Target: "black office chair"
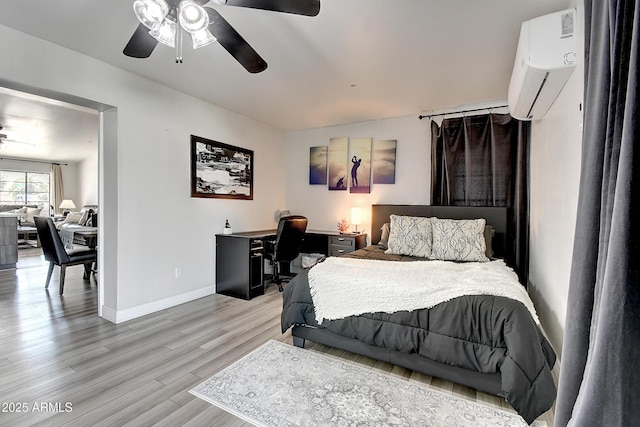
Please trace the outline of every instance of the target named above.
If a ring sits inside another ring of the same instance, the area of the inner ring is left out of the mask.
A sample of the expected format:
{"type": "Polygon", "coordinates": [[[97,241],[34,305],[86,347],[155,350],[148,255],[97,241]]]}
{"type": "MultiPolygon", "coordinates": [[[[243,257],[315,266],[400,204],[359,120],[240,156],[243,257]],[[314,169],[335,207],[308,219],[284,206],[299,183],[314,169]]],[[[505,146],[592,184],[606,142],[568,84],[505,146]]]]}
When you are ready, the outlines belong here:
{"type": "Polygon", "coordinates": [[[83,264],[85,268],[84,279],[89,279],[91,272],[92,264],[97,261],[97,251],[94,249],[75,249],[67,252],[51,217],[35,217],[34,219],[45,259],[50,262],[45,288],[48,288],[55,264],[61,267],[59,286],[59,295],[63,294],[65,275],[67,266],[78,265],[83,264]]]}
{"type": "Polygon", "coordinates": [[[307,217],[296,215],[291,215],[280,218],[275,241],[267,242],[265,249],[265,258],[271,261],[273,265],[273,275],[272,279],[278,286],[279,291],[283,292],[280,263],[283,262],[289,263],[298,257],[307,226],[307,217]]]}

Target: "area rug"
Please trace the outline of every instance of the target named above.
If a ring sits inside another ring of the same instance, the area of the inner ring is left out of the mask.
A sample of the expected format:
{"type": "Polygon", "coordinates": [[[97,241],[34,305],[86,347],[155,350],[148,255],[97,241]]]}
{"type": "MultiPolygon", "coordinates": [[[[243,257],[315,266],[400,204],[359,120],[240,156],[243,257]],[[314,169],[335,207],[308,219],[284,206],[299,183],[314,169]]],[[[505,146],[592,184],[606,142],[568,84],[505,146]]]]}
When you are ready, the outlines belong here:
{"type": "MultiPolygon", "coordinates": [[[[498,426],[511,427],[528,425],[517,415],[443,393],[418,384],[342,360],[272,340],[268,342],[191,390],[192,394],[223,409],[248,422],[258,426],[467,426],[479,427],[498,426]]],[[[536,421],[535,427],[545,427],[547,423],[536,421]]]]}

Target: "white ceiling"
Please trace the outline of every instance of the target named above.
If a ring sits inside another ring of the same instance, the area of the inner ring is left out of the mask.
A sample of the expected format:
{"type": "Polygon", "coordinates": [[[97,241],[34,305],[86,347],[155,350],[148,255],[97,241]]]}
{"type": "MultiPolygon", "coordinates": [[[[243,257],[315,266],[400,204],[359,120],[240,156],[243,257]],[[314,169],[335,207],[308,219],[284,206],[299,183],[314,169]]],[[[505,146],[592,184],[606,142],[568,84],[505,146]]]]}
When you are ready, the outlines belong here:
{"type": "MultiPolygon", "coordinates": [[[[253,47],[268,63],[268,69],[258,74],[249,74],[218,43],[195,51],[186,43],[183,64],[174,64],[174,50],[159,44],[149,59],[133,59],[121,53],[138,24],[132,8],[133,0],[32,0],[28,1],[1,1],[0,6],[0,23],[79,52],[281,129],[303,129],[423,113],[444,108],[505,100],[521,22],[539,16],[567,8],[568,0],[322,0],[319,16],[308,17],[210,3],[253,47]]],[[[0,92],[0,125],[15,127],[11,121],[20,118],[31,127],[38,118],[28,117],[29,109],[9,99],[10,95],[0,92]]],[[[44,134],[84,143],[97,137],[88,135],[73,137],[69,125],[44,134]]],[[[42,128],[59,125],[59,121],[43,119],[42,128]]],[[[22,137],[22,124],[14,130],[22,137]]],[[[43,108],[53,114],[53,106],[43,108]]]]}
{"type": "Polygon", "coordinates": [[[8,141],[0,141],[0,158],[13,158],[36,159],[61,162],[76,162],[96,154],[98,149],[99,125],[98,111],[87,108],[1,87],[0,88],[0,134],[6,134],[8,141]]]}

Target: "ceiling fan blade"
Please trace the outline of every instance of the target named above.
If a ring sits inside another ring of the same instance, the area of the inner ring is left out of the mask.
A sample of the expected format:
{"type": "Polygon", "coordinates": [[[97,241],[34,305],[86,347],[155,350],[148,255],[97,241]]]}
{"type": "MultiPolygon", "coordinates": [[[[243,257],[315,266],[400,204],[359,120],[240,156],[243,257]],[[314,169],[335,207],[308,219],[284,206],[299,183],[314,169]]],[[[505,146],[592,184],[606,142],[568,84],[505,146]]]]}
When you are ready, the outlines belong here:
{"type": "Polygon", "coordinates": [[[6,137],[0,137],[0,148],[35,148],[35,144],[29,142],[21,141],[10,139],[6,137]]]}
{"type": "Polygon", "coordinates": [[[320,0],[226,0],[226,4],[230,6],[234,6],[259,9],[308,16],[317,16],[320,10],[320,0]]]}
{"type": "Polygon", "coordinates": [[[150,35],[147,28],[142,24],[140,23],[122,52],[127,56],[137,58],[148,58],[151,54],[158,43],[158,41],[150,35]]]}
{"type": "Polygon", "coordinates": [[[205,7],[210,19],[209,29],[223,47],[250,73],[258,73],[263,71],[267,68],[267,64],[260,56],[233,27],[215,10],[209,7],[205,7]]]}

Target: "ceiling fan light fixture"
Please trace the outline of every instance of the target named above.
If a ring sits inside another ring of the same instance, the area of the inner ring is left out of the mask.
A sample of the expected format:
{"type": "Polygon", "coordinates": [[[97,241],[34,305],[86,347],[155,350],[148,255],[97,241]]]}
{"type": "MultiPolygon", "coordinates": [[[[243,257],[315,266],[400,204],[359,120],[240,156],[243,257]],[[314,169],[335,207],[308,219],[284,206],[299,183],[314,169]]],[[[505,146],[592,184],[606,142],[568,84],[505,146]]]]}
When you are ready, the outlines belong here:
{"type": "Polygon", "coordinates": [[[192,43],[193,49],[197,49],[208,45],[217,41],[216,37],[207,29],[205,29],[200,31],[192,33],[191,34],[192,43]]]}
{"type": "Polygon", "coordinates": [[[158,30],[169,10],[167,3],[163,0],[136,0],[133,5],[134,12],[139,21],[144,25],[151,30],[158,30]]]}
{"type": "Polygon", "coordinates": [[[157,40],[162,43],[170,47],[174,48],[175,46],[176,37],[177,23],[169,18],[170,17],[165,17],[158,29],[150,31],[149,34],[157,40]]]}
{"type": "Polygon", "coordinates": [[[203,7],[190,0],[182,0],[180,3],[179,12],[179,16],[178,18],[181,25],[186,31],[192,34],[206,29],[209,24],[209,16],[203,7]]]}

